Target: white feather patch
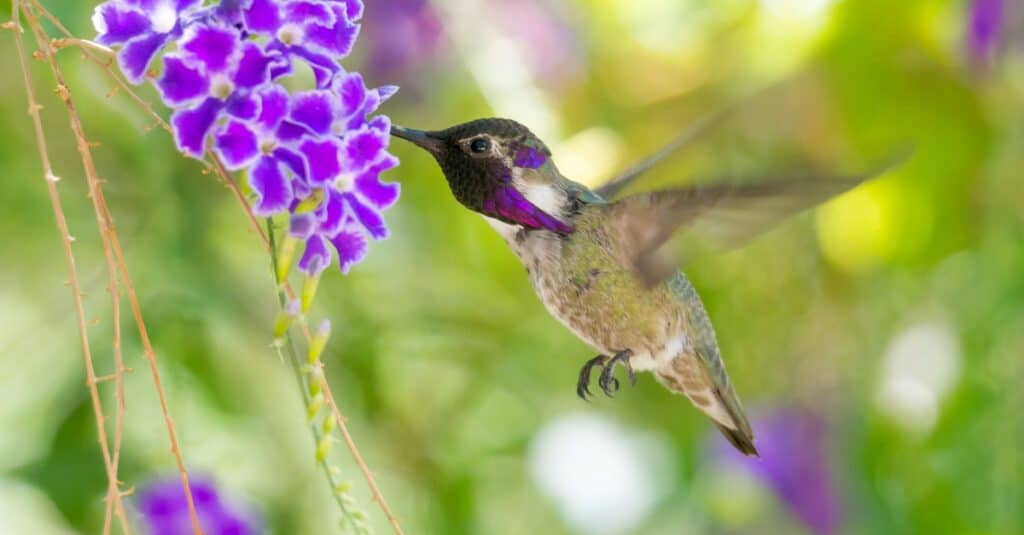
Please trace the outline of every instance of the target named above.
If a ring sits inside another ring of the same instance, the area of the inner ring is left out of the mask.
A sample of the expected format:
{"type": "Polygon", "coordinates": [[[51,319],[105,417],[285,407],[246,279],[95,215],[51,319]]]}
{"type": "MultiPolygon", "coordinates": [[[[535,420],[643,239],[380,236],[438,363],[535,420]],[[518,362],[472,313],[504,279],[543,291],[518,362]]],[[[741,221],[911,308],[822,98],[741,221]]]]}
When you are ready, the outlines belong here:
{"type": "Polygon", "coordinates": [[[550,185],[523,185],[519,188],[527,200],[546,213],[560,219],[562,218],[562,208],[565,203],[565,195],[554,187],[550,185]]]}
{"type": "Polygon", "coordinates": [[[668,365],[675,356],[681,355],[688,342],[685,334],[680,334],[674,338],[670,339],[663,345],[661,349],[654,354],[647,352],[634,354],[630,359],[630,363],[633,369],[637,371],[648,371],[668,365]]]}

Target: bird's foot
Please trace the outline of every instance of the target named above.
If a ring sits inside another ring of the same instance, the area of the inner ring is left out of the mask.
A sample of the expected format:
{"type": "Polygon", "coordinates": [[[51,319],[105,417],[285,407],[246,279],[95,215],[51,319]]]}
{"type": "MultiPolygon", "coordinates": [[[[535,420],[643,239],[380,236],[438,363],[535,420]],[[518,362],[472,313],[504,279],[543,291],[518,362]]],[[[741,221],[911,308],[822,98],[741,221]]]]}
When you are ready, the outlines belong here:
{"type": "Polygon", "coordinates": [[[592,369],[596,366],[603,367],[610,358],[605,355],[598,355],[585,363],[580,371],[577,386],[577,395],[586,402],[588,396],[592,395],[589,389],[589,385],[591,376],[592,369]]]}
{"type": "Polygon", "coordinates": [[[589,389],[590,378],[592,369],[597,365],[602,368],[598,383],[605,394],[610,397],[620,388],[620,383],[614,376],[615,364],[621,364],[626,368],[631,384],[636,385],[636,377],[629,360],[633,352],[627,349],[616,353],[612,358],[605,355],[599,355],[588,361],[581,369],[577,386],[577,394],[586,401],[588,395],[592,395],[589,389]]]}
{"type": "Polygon", "coordinates": [[[614,376],[615,365],[621,363],[627,371],[632,386],[636,384],[636,377],[629,360],[633,352],[629,349],[617,352],[604,366],[601,374],[599,378],[599,384],[606,395],[611,396],[619,389],[619,382],[614,376]]]}

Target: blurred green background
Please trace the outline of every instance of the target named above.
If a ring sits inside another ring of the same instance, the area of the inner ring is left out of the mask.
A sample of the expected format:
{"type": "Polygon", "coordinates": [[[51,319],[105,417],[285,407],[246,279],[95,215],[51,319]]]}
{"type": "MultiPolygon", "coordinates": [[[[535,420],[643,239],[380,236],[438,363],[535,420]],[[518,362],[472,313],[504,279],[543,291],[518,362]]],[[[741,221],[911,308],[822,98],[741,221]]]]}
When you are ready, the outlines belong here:
{"type": "MultiPolygon", "coordinates": [[[[329,270],[322,282],[313,318],[331,318],[335,332],[324,358],[335,396],[383,490],[409,534],[638,533],[1024,533],[1024,359],[1024,4],[1007,0],[989,49],[971,48],[972,17],[983,2],[848,0],[435,1],[370,0],[357,50],[347,65],[376,85],[395,83],[404,89],[381,110],[402,125],[431,129],[490,114],[519,119],[548,141],[566,175],[593,185],[656,148],[687,124],[780,80],[788,80],[659,171],[667,179],[681,180],[784,166],[850,169],[907,142],[917,147],[909,164],[767,234],[742,250],[696,261],[688,272],[705,299],[737,390],[754,417],[755,434],[772,434],[757,414],[813,415],[820,428],[808,442],[793,439],[791,458],[760,461],[799,478],[785,489],[717,452],[722,441],[707,419],[644,375],[636,387],[584,404],[574,393],[577,371],[593,353],[545,313],[517,260],[484,221],[455,204],[432,159],[403,143],[392,148],[404,163],[388,177],[402,183],[403,197],[386,215],[392,234],[347,276],[329,270]],[[808,477],[835,490],[825,527],[801,520],[799,496],[808,477]]],[[[211,475],[231,497],[259,509],[272,533],[330,533],[338,515],[314,457],[293,375],[269,347],[276,303],[267,257],[229,192],[185,157],[147,117],[76,52],[61,54],[97,160],[154,345],[183,452],[191,472],[211,475]]],[[[98,533],[102,524],[105,481],[58,236],[40,170],[11,34],[5,32],[0,41],[0,130],[3,254],[0,305],[0,533],[98,533]]],[[[34,61],[34,72],[86,297],[92,347],[101,375],[112,370],[110,307],[101,247],[74,144],[45,66],[34,61]]],[[[133,328],[126,320],[127,415],[120,477],[136,488],[175,471],[148,370],[133,328]]],[[[350,458],[340,445],[331,453],[378,532],[389,531],[350,458]]],[[[44,2],[79,36],[90,36],[91,2],[44,2]]],[[[102,385],[109,415],[114,391],[102,385]]]]}

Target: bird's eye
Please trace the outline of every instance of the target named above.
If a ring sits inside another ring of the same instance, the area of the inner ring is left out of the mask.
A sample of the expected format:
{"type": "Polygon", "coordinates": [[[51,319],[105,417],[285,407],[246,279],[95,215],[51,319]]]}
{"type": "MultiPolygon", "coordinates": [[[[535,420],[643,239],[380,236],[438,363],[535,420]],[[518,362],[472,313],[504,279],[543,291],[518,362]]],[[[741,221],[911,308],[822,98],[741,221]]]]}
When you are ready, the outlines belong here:
{"type": "Polygon", "coordinates": [[[470,150],[474,153],[480,154],[489,151],[491,147],[490,141],[486,138],[481,137],[475,139],[471,141],[470,146],[470,150]]]}

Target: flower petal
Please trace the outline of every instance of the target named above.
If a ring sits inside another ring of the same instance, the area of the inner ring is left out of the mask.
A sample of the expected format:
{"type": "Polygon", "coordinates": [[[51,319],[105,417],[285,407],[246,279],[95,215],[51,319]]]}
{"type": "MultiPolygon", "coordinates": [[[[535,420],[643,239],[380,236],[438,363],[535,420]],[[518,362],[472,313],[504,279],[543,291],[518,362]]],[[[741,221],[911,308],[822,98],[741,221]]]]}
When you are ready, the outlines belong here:
{"type": "Polygon", "coordinates": [[[306,176],[305,161],[301,155],[287,149],[278,148],[274,150],[273,155],[276,158],[297,176],[305,180],[306,176]]]}
{"type": "Polygon", "coordinates": [[[332,255],[327,246],[327,241],[320,234],[314,234],[307,240],[303,254],[298,264],[298,269],[307,274],[313,276],[318,275],[323,272],[326,267],[330,265],[332,255]]]}
{"type": "Polygon", "coordinates": [[[170,36],[160,33],[150,33],[141,35],[127,42],[118,53],[118,61],[122,71],[128,81],[134,84],[140,84],[152,58],[167,42],[170,36]]]}
{"type": "Polygon", "coordinates": [[[209,91],[209,81],[199,68],[188,65],[180,56],[169,54],[164,57],[164,70],[161,77],[157,79],[156,84],[162,99],[168,106],[177,107],[198,99],[207,95],[209,91]]]}
{"type": "Polygon", "coordinates": [[[382,217],[378,211],[364,204],[354,194],[346,194],[345,199],[352,210],[355,216],[358,221],[374,239],[386,239],[389,235],[389,231],[386,226],[382,217]]]}
{"type": "Polygon", "coordinates": [[[298,23],[312,23],[324,26],[331,26],[335,24],[336,18],[335,12],[326,4],[320,0],[294,0],[286,4],[284,19],[289,22],[298,23]]]}
{"type": "Polygon", "coordinates": [[[281,19],[276,0],[252,0],[252,4],[244,11],[244,15],[245,27],[251,32],[273,35],[281,25],[281,19]]]}
{"type": "Polygon", "coordinates": [[[343,4],[343,13],[348,21],[356,22],[363,16],[364,10],[364,6],[362,0],[337,0],[339,4],[343,4]]]}
{"type": "Polygon", "coordinates": [[[355,130],[360,128],[366,120],[366,116],[376,110],[380,103],[380,97],[376,91],[368,91],[365,98],[361,109],[350,117],[347,124],[347,128],[351,130],[355,130]]]}
{"type": "Polygon", "coordinates": [[[289,104],[289,96],[286,90],[282,87],[278,85],[271,85],[259,91],[258,96],[261,103],[259,116],[257,122],[265,131],[270,132],[274,130],[287,113],[289,104]]]}
{"type": "Polygon", "coordinates": [[[339,259],[339,266],[343,274],[348,272],[351,266],[360,261],[366,256],[367,250],[367,241],[364,235],[357,229],[352,227],[348,227],[331,238],[331,242],[334,246],[338,253],[339,259]]]}
{"type": "MultiPolygon", "coordinates": [[[[243,23],[243,11],[252,0],[222,0],[218,5],[213,8],[215,12],[215,18],[232,26],[243,23]]],[[[188,2],[197,1],[195,0],[184,0],[188,2]]]]}
{"type": "Polygon", "coordinates": [[[350,170],[363,170],[380,158],[387,145],[387,136],[378,131],[366,127],[353,133],[345,139],[344,153],[346,160],[346,168],[350,170]]]}
{"type": "Polygon", "coordinates": [[[334,110],[332,105],[333,95],[327,90],[315,90],[296,93],[293,98],[289,117],[291,121],[303,126],[313,134],[322,135],[329,133],[333,122],[334,110]]]}
{"type": "Polygon", "coordinates": [[[268,216],[276,214],[288,209],[293,194],[290,182],[282,171],[278,161],[271,157],[263,156],[252,169],[249,176],[249,187],[258,195],[258,200],[253,207],[253,213],[258,216],[268,216]]]}
{"type": "Polygon", "coordinates": [[[117,2],[107,2],[96,7],[93,13],[92,20],[94,27],[98,33],[97,41],[106,45],[119,45],[150,30],[150,20],[145,14],[136,9],[122,5],[117,2]]]}
{"type": "Polygon", "coordinates": [[[308,239],[317,228],[316,214],[309,212],[308,213],[290,214],[289,235],[303,240],[308,239]]]}
{"type": "Polygon", "coordinates": [[[255,159],[259,153],[257,136],[245,124],[232,120],[215,136],[215,149],[229,170],[236,170],[245,166],[255,159]]]}
{"type": "Polygon", "coordinates": [[[303,142],[299,148],[306,162],[306,176],[312,185],[323,184],[337,177],[341,170],[340,155],[340,144],[332,138],[326,138],[321,141],[308,140],[303,142]]]}
{"type": "Polygon", "coordinates": [[[304,127],[287,120],[281,122],[275,133],[278,140],[287,143],[296,141],[308,135],[308,130],[304,127]]]}
{"type": "Polygon", "coordinates": [[[237,31],[213,26],[196,25],[189,28],[188,33],[180,45],[191,57],[203,65],[209,73],[223,72],[238,60],[239,51],[238,46],[239,36],[237,31]]]}
{"type": "Polygon", "coordinates": [[[180,110],[172,116],[172,123],[175,133],[175,138],[178,148],[188,155],[198,158],[202,158],[205,150],[205,140],[207,135],[217,118],[223,106],[220,100],[209,98],[194,108],[185,110],[180,110]]]}
{"type": "Polygon", "coordinates": [[[400,90],[399,86],[395,85],[387,85],[379,87],[375,90],[377,94],[378,100],[378,104],[383,103],[400,90]]]}
{"type": "Polygon", "coordinates": [[[243,45],[243,51],[236,70],[233,81],[237,87],[249,89],[263,84],[269,81],[270,77],[269,67],[275,57],[263,53],[259,46],[252,42],[248,42],[243,45]]]}
{"type": "Polygon", "coordinates": [[[339,115],[346,118],[351,116],[362,110],[365,101],[367,97],[367,90],[362,77],[359,73],[347,73],[337,77],[332,84],[332,89],[338,94],[340,105],[339,115]]]}
{"type": "Polygon", "coordinates": [[[367,125],[370,129],[375,130],[383,136],[385,146],[387,146],[390,135],[390,131],[391,125],[390,118],[384,115],[379,115],[370,120],[367,125]]]}
{"type": "Polygon", "coordinates": [[[317,214],[320,218],[319,230],[326,235],[330,236],[339,232],[350,214],[348,209],[343,200],[342,195],[333,190],[329,190],[328,196],[324,203],[317,209],[317,214]]]}
{"type": "MultiPolygon", "coordinates": [[[[176,11],[180,14],[185,12],[201,4],[202,0],[176,0],[176,11]]],[[[228,4],[234,3],[230,0],[226,0],[221,3],[228,4]]],[[[245,0],[240,0],[244,3],[245,0]]]]}
{"type": "Polygon", "coordinates": [[[229,97],[226,103],[226,112],[231,115],[240,119],[247,120],[251,120],[257,117],[260,112],[260,102],[254,95],[243,93],[235,93],[229,97]]]}
{"type": "Polygon", "coordinates": [[[304,46],[337,59],[348,55],[351,51],[358,35],[360,26],[350,22],[343,16],[336,18],[333,24],[326,25],[314,24],[306,28],[304,46]]]}
{"type": "Polygon", "coordinates": [[[354,191],[377,208],[381,210],[388,208],[396,202],[400,193],[400,184],[396,182],[383,183],[378,179],[381,173],[398,165],[398,159],[386,153],[384,158],[371,166],[357,177],[354,184],[354,191]]]}

